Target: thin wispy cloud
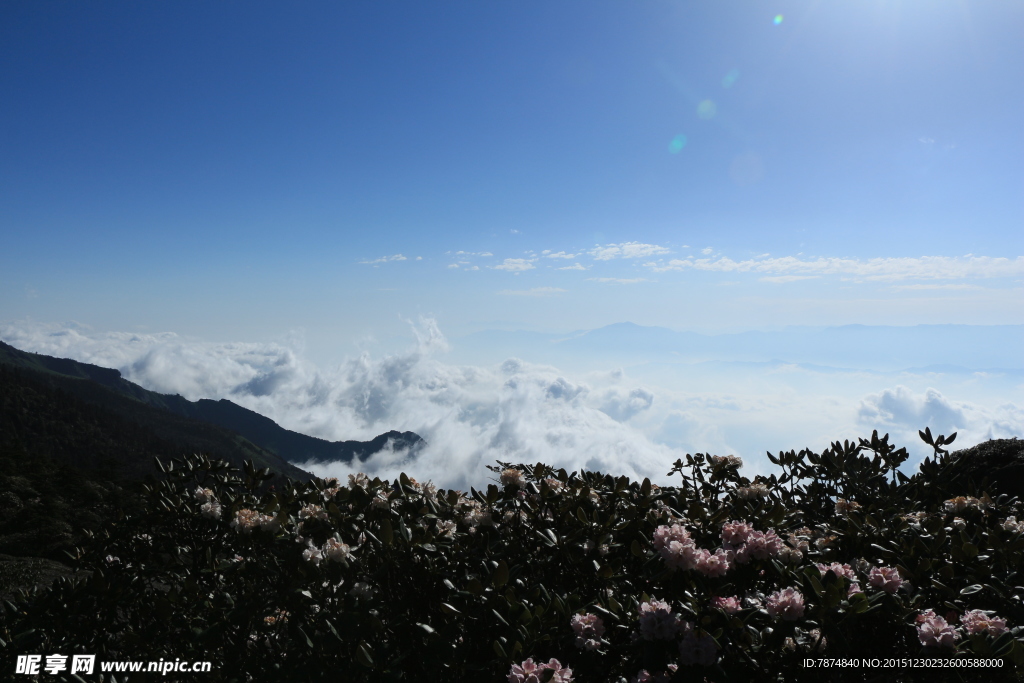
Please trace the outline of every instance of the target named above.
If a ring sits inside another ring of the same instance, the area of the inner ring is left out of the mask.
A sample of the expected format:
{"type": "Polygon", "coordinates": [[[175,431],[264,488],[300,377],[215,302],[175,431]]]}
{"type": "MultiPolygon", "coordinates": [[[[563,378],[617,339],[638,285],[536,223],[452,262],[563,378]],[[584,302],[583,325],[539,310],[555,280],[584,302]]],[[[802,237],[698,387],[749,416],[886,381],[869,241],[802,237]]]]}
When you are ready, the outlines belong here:
{"type": "Polygon", "coordinates": [[[570,270],[583,271],[587,270],[591,266],[584,266],[577,262],[571,266],[565,266],[557,268],[557,270],[570,270]]]}
{"type": "Polygon", "coordinates": [[[959,283],[953,284],[923,284],[901,285],[894,286],[893,289],[898,290],[908,290],[912,291],[917,290],[981,290],[986,288],[978,285],[959,283]]]}
{"type": "Polygon", "coordinates": [[[662,246],[637,242],[624,242],[616,244],[599,245],[588,252],[595,260],[601,261],[622,258],[638,258],[670,253],[669,249],[662,246]]]}
{"type": "Polygon", "coordinates": [[[782,276],[768,276],[759,278],[759,281],[773,283],[786,283],[810,279],[815,279],[821,276],[801,275],[786,275],[782,276]]]}
{"type": "Polygon", "coordinates": [[[594,281],[602,283],[627,284],[631,284],[643,282],[648,282],[649,280],[645,278],[625,278],[603,277],[597,278],[587,278],[588,281],[594,281]]]}
{"type": "Polygon", "coordinates": [[[572,254],[562,251],[551,253],[547,250],[541,254],[546,258],[569,259],[577,258],[577,254],[572,254]]]}
{"type": "Polygon", "coordinates": [[[807,261],[796,257],[786,257],[736,261],[726,257],[715,259],[675,259],[665,262],[650,262],[643,264],[654,272],[681,271],[688,270],[731,273],[763,273],[773,275],[803,275],[807,276],[844,275],[876,280],[992,278],[1024,275],[1024,255],[1013,259],[1001,257],[961,257],[923,256],[919,257],[876,258],[865,260],[842,258],[819,258],[807,261]]]}
{"type": "Polygon", "coordinates": [[[501,290],[497,294],[509,296],[520,296],[541,297],[550,296],[563,293],[567,290],[555,287],[537,287],[526,290],[501,290]]]}
{"type": "Polygon", "coordinates": [[[403,261],[407,260],[407,257],[401,254],[396,254],[389,256],[384,256],[377,259],[361,261],[358,263],[363,264],[372,265],[396,261],[403,261]]]}
{"type": "Polygon", "coordinates": [[[535,268],[534,263],[535,259],[513,258],[506,258],[502,263],[490,268],[510,272],[520,272],[530,270],[535,268]]]}

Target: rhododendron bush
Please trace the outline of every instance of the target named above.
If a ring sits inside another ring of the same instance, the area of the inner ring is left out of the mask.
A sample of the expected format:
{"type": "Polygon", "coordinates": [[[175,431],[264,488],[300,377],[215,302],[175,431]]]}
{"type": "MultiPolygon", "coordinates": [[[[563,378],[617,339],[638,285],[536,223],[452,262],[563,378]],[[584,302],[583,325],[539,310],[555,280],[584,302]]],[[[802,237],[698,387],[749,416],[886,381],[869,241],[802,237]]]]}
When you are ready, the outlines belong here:
{"type": "MultiPolygon", "coordinates": [[[[908,455],[881,438],[833,444],[826,452],[791,452],[770,456],[782,473],[748,480],[737,457],[688,455],[671,469],[679,484],[668,488],[592,472],[569,473],[542,465],[499,463],[486,490],[442,490],[404,475],[392,482],[355,474],[348,481],[272,482],[268,471],[239,471],[197,455],[164,465],[144,515],[124,516],[78,551],[78,565],[91,573],[79,581],[65,580],[6,605],[2,634],[6,659],[23,652],[97,654],[100,660],[210,659],[217,670],[203,680],[488,681],[792,681],[824,678],[802,664],[807,657],[1002,658],[1003,668],[922,670],[908,674],[874,671],[877,680],[1017,680],[1024,663],[1023,512],[1019,500],[983,489],[949,490],[947,439],[924,434],[936,452],[913,478],[896,470],[908,455]]],[[[865,669],[830,669],[829,680],[870,680],[865,669]]]]}

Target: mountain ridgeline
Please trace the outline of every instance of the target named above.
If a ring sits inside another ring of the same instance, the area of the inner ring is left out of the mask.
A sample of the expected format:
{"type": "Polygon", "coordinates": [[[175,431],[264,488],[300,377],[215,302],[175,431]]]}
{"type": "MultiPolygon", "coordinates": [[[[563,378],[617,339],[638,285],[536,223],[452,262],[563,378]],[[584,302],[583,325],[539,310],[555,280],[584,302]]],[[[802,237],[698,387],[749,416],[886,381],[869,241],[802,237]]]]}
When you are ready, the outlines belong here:
{"type": "Polygon", "coordinates": [[[123,378],[119,371],[81,362],[24,352],[0,341],[0,386],[3,394],[0,439],[8,447],[42,449],[53,458],[87,468],[114,467],[133,479],[152,469],[152,456],[169,457],[200,451],[240,466],[243,460],[252,460],[257,468],[269,467],[272,471],[304,482],[313,476],[295,465],[314,463],[363,461],[383,449],[406,451],[411,458],[426,444],[416,433],[391,431],[366,442],[354,441],[332,442],[284,429],[268,418],[224,399],[191,401],[179,396],[152,392],[123,378]]]}

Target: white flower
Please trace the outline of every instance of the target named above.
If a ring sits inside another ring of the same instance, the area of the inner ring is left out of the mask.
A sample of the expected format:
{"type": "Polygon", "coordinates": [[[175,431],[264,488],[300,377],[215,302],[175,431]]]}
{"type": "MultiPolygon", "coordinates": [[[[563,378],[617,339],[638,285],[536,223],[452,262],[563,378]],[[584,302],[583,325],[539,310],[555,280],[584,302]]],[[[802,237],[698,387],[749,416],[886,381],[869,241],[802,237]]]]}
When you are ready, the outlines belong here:
{"type": "Polygon", "coordinates": [[[319,565],[323,557],[321,550],[311,545],[303,552],[303,559],[315,565],[319,565]]]}
{"type": "Polygon", "coordinates": [[[212,490],[208,488],[199,487],[198,486],[194,492],[194,496],[198,503],[202,504],[216,500],[215,496],[212,490]]]}
{"type": "Polygon", "coordinates": [[[362,473],[348,474],[349,484],[350,488],[361,487],[365,489],[369,484],[369,479],[366,474],[362,473]]]}
{"type": "Polygon", "coordinates": [[[200,510],[203,517],[210,519],[219,520],[222,514],[222,507],[220,503],[215,501],[202,503],[200,510]]]}
{"type": "Polygon", "coordinates": [[[346,544],[341,542],[334,538],[328,538],[323,547],[321,552],[328,557],[331,561],[340,562],[352,559],[351,548],[346,544]]]}
{"type": "Polygon", "coordinates": [[[514,486],[518,488],[525,488],[526,483],[523,474],[519,469],[509,468],[502,471],[500,478],[502,485],[507,486],[514,486]]]}
{"type": "Polygon", "coordinates": [[[314,519],[327,520],[328,516],[327,513],[321,506],[314,504],[305,505],[299,512],[298,516],[301,520],[314,519]]]}

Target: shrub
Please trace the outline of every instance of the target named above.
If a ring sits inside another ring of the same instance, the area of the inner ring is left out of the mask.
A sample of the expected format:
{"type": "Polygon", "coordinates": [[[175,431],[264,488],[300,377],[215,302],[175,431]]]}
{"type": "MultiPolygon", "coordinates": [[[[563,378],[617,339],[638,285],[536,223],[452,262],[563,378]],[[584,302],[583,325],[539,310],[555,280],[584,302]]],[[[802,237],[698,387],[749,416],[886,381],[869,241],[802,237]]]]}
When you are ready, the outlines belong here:
{"type": "Polygon", "coordinates": [[[688,454],[671,468],[681,484],[667,488],[603,474],[500,462],[486,491],[440,490],[404,475],[392,482],[360,475],[266,488],[272,474],[192,455],[163,466],[161,481],[147,487],[148,504],[143,513],[123,515],[75,551],[78,566],[92,573],[84,580],[65,579],[7,605],[2,626],[6,667],[23,652],[97,653],[99,660],[210,659],[218,669],[203,680],[484,681],[819,681],[823,674],[803,666],[805,657],[1003,658],[1002,669],[829,670],[830,680],[1020,680],[1016,671],[1024,667],[1024,621],[1019,574],[1024,558],[1024,517],[1018,499],[974,490],[949,490],[942,473],[952,464],[943,446],[954,439],[921,433],[936,451],[913,478],[897,471],[908,455],[877,436],[815,452],[769,454],[783,474],[747,479],[738,458],[688,454]]]}

